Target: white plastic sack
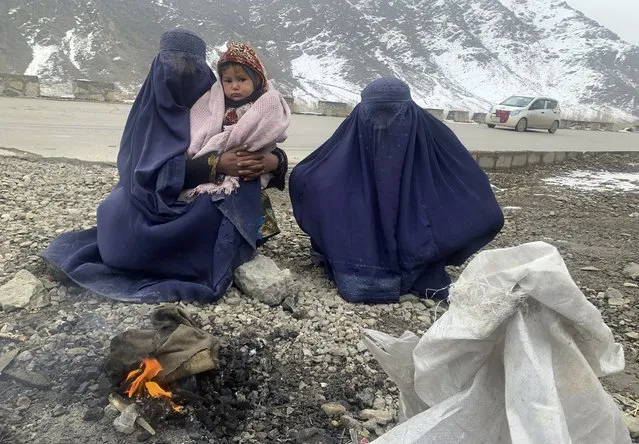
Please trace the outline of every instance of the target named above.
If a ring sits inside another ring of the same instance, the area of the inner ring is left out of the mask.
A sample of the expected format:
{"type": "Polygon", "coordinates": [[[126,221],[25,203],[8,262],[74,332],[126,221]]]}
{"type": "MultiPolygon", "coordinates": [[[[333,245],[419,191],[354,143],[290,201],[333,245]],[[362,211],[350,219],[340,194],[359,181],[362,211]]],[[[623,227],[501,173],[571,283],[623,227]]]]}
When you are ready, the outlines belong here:
{"type": "Polygon", "coordinates": [[[615,343],[611,331],[604,323],[599,312],[585,297],[574,282],[556,248],[543,242],[534,242],[515,247],[481,252],[465,269],[450,293],[450,309],[420,338],[408,332],[398,339],[374,330],[365,330],[364,341],[389,376],[399,386],[402,423],[376,440],[375,444],[447,443],[584,444],[631,443],[630,436],[617,406],[597,378],[624,370],[624,356],[621,346],[615,343]]]}

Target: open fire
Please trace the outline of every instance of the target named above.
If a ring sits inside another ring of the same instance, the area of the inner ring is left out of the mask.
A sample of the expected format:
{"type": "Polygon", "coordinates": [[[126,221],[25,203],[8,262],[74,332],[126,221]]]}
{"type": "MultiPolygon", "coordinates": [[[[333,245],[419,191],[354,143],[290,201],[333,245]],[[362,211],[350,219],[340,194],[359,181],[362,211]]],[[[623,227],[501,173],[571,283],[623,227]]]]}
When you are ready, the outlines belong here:
{"type": "Polygon", "coordinates": [[[161,387],[159,383],[153,380],[162,370],[161,364],[154,358],[149,357],[143,359],[139,368],[130,372],[124,381],[129,384],[125,392],[129,398],[138,397],[149,396],[153,398],[162,398],[167,401],[174,411],[179,412],[184,408],[174,402],[172,392],[161,387]]]}

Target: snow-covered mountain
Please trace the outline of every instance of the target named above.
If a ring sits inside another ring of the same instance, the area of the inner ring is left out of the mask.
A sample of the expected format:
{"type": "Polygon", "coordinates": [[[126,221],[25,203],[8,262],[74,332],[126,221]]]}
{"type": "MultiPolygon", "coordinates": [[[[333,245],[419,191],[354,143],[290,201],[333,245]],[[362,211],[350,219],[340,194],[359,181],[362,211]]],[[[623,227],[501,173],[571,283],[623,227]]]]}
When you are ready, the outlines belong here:
{"type": "Polygon", "coordinates": [[[209,44],[209,59],[213,63],[228,40],[244,40],[256,46],[270,76],[284,93],[306,101],[321,99],[358,102],[360,88],[379,75],[396,75],[410,83],[415,100],[424,106],[484,109],[511,94],[544,94],[559,98],[567,106],[581,104],[580,109],[595,112],[609,108],[639,115],[639,48],[621,40],[618,36],[560,0],[323,0],[88,0],[3,0],[0,6],[0,70],[40,76],[50,90],[72,78],[113,81],[133,95],[146,74],[163,31],[180,25],[198,32],[209,44]]]}

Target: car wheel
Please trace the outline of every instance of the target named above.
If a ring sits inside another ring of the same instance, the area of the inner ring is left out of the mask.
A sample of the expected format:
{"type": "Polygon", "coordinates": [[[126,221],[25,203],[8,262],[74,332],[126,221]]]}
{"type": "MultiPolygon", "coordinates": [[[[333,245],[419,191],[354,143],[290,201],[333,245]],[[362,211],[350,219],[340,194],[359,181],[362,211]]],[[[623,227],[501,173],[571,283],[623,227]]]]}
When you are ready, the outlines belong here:
{"type": "Polygon", "coordinates": [[[521,118],[523,119],[519,120],[515,128],[517,132],[522,132],[526,131],[527,127],[527,121],[525,118],[521,118]]]}
{"type": "Polygon", "coordinates": [[[488,128],[495,128],[496,125],[492,124],[487,124],[488,128]]]}
{"type": "Polygon", "coordinates": [[[549,133],[552,134],[556,133],[557,130],[559,126],[559,122],[558,121],[554,121],[551,126],[548,130],[549,133]]]}

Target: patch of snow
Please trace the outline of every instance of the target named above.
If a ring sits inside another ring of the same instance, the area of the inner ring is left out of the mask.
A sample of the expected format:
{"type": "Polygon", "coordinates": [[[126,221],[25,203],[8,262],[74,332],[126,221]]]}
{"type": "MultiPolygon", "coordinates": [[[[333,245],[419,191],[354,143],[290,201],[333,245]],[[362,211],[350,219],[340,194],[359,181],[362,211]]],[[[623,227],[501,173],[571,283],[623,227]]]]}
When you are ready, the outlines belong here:
{"type": "Polygon", "coordinates": [[[54,62],[51,60],[53,55],[59,51],[59,47],[56,45],[46,45],[34,44],[32,47],[32,60],[26,69],[24,75],[38,76],[49,72],[53,67],[54,62]]]}
{"type": "Polygon", "coordinates": [[[69,29],[66,33],[62,41],[70,61],[79,71],[84,72],[85,70],[82,63],[93,58],[95,55],[95,51],[93,48],[93,43],[95,35],[94,31],[89,32],[86,36],[83,36],[76,31],[76,29],[69,29]]]}
{"type": "Polygon", "coordinates": [[[290,62],[293,75],[300,83],[303,86],[294,91],[294,96],[304,100],[305,99],[313,98],[323,100],[335,100],[350,103],[354,103],[359,101],[359,92],[360,88],[352,83],[347,81],[342,71],[347,63],[347,60],[335,56],[331,57],[324,57],[305,53],[290,62]]]}
{"type": "Polygon", "coordinates": [[[543,181],[549,184],[569,187],[584,191],[601,191],[624,192],[639,192],[639,173],[618,173],[602,171],[603,172],[579,170],[570,173],[566,175],[543,179],[543,181]]]}
{"type": "Polygon", "coordinates": [[[630,123],[635,123],[639,122],[639,118],[631,114],[620,109],[602,105],[595,106],[591,104],[566,103],[562,105],[561,119],[565,119],[587,121],[609,122],[630,123]]]}
{"type": "Polygon", "coordinates": [[[211,66],[215,71],[216,64],[220,57],[227,49],[227,42],[223,44],[218,46],[211,46],[207,45],[206,56],[206,60],[209,66],[211,66]]]}

